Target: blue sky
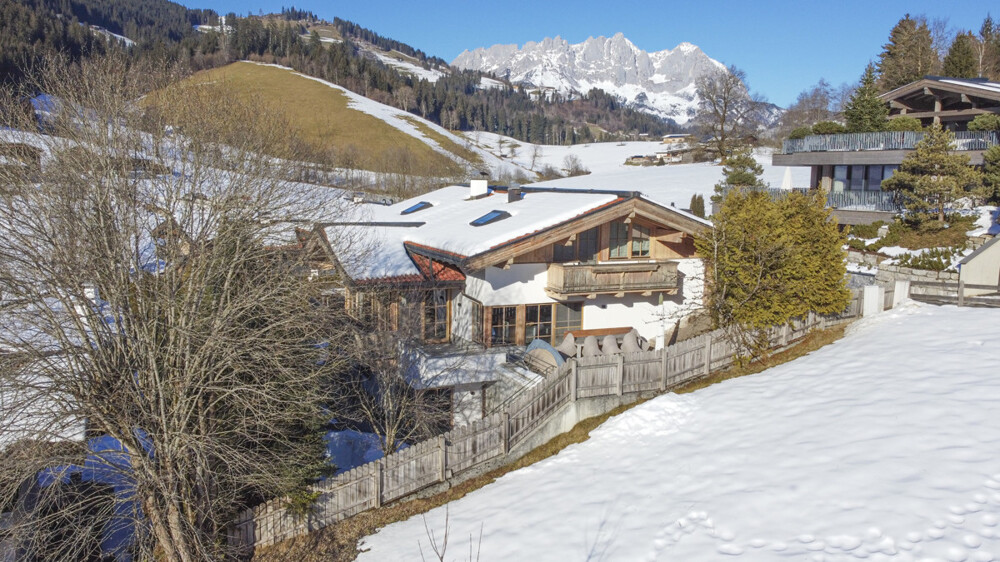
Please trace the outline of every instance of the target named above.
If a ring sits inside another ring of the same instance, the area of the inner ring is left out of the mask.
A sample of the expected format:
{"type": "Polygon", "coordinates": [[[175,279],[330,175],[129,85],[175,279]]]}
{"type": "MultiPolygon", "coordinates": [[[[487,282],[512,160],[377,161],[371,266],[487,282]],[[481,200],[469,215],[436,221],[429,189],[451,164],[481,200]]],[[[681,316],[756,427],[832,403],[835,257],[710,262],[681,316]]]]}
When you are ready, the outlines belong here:
{"type": "MultiPolygon", "coordinates": [[[[710,56],[728,65],[733,64],[746,71],[751,89],[785,108],[800,92],[823,78],[835,86],[857,81],[868,61],[876,58],[896,22],[906,13],[925,16],[930,20],[947,17],[949,28],[978,31],[991,3],[912,0],[906,1],[727,1],[683,1],[503,0],[436,0],[420,2],[353,0],[349,2],[298,0],[293,4],[326,19],[341,17],[451,62],[462,50],[499,44],[520,44],[558,35],[574,44],[592,36],[610,36],[620,31],[641,49],[655,51],[672,48],[685,41],[698,45],[710,56]]],[[[278,11],[292,1],[260,0],[207,0],[203,3],[187,0],[185,5],[241,14],[278,11]]]]}

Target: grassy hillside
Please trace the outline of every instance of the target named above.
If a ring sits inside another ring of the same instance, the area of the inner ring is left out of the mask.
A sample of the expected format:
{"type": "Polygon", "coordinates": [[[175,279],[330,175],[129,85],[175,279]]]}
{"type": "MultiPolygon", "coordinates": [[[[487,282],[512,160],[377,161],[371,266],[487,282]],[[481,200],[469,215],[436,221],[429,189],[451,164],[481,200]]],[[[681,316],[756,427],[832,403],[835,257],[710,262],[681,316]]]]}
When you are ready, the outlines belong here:
{"type": "Polygon", "coordinates": [[[338,90],[280,68],[240,62],[197,73],[188,80],[194,83],[224,85],[227,89],[253,96],[266,106],[262,110],[278,112],[298,134],[307,146],[312,160],[357,169],[443,177],[463,174],[463,167],[448,157],[436,151],[425,141],[407,134],[377,118],[348,106],[348,97],[338,90]]]}

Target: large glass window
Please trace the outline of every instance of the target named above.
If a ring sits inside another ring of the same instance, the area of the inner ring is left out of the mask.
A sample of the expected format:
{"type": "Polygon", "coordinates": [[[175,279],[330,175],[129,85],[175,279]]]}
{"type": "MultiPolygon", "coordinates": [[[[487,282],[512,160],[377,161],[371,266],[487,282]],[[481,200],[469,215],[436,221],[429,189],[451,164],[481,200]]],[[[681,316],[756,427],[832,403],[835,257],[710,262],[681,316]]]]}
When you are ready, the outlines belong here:
{"type": "Polygon", "coordinates": [[[866,189],[870,191],[880,191],[881,187],[881,182],[883,178],[883,166],[879,165],[867,166],[866,189]]]}
{"type": "Polygon", "coordinates": [[[527,305],[525,312],[526,316],[525,321],[525,344],[529,343],[535,339],[541,339],[551,344],[553,332],[553,321],[552,304],[543,304],[541,305],[527,305]]]}
{"type": "Polygon", "coordinates": [[[649,257],[650,253],[650,228],[639,225],[633,224],[632,229],[631,257],[649,257]]]}
{"type": "Polygon", "coordinates": [[[597,261],[599,249],[598,244],[599,228],[596,227],[579,233],[577,241],[578,254],[578,258],[580,262],[597,261]]]}
{"type": "Polygon", "coordinates": [[[516,331],[516,306],[491,307],[491,326],[490,341],[491,345],[512,345],[515,343],[516,331]]]}
{"type": "Polygon", "coordinates": [[[609,240],[610,258],[628,258],[628,226],[622,221],[610,222],[610,236],[609,240]]]}
{"type": "Polygon", "coordinates": [[[445,289],[435,289],[427,292],[424,303],[424,312],[423,337],[425,341],[444,341],[448,339],[448,291],[445,289]]]}
{"type": "Polygon", "coordinates": [[[848,167],[845,165],[834,166],[834,171],[832,191],[835,192],[843,192],[847,187],[848,167]]]}
{"type": "Polygon", "coordinates": [[[850,170],[849,189],[852,191],[859,191],[864,190],[865,166],[861,165],[852,165],[850,170]]]}
{"type": "Polygon", "coordinates": [[[576,260],[576,242],[562,242],[554,244],[553,260],[558,263],[567,262],[576,260]]]}
{"type": "Polygon", "coordinates": [[[582,325],[582,303],[566,303],[568,304],[557,303],[555,306],[555,319],[554,342],[558,343],[562,341],[566,333],[572,331],[581,329],[582,325]]]}

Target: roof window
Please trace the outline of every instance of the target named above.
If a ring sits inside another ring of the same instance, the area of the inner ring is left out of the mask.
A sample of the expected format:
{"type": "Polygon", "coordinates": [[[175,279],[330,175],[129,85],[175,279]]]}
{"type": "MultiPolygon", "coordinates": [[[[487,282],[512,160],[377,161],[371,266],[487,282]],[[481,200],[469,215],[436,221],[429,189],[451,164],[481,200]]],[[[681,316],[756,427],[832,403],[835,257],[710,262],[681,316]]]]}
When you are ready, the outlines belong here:
{"type": "Polygon", "coordinates": [[[401,215],[407,215],[433,206],[433,204],[429,202],[425,201],[421,201],[400,212],[401,215]]]}
{"type": "Polygon", "coordinates": [[[512,216],[508,212],[500,210],[493,210],[488,213],[470,222],[470,225],[475,226],[483,226],[512,216]]]}

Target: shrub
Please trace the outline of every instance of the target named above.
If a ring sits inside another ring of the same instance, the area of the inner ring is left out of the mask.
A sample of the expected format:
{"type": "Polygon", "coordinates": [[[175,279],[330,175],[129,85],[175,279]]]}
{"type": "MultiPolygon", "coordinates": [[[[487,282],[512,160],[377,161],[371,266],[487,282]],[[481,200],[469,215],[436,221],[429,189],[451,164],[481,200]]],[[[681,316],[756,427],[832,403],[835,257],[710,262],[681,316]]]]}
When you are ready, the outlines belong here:
{"type": "Polygon", "coordinates": [[[865,225],[861,224],[857,225],[851,225],[849,229],[849,233],[860,238],[869,239],[878,237],[878,229],[886,224],[884,221],[878,221],[865,225]]]}
{"type": "Polygon", "coordinates": [[[922,126],[920,120],[916,118],[908,116],[901,116],[890,120],[887,124],[885,130],[890,131],[922,131],[922,126]]]}
{"type": "Polygon", "coordinates": [[[1000,115],[996,114],[980,114],[971,121],[968,126],[968,130],[973,131],[1000,131],[1000,115]]]}
{"type": "Polygon", "coordinates": [[[799,127],[792,130],[788,137],[790,139],[801,139],[814,133],[811,127],[799,127]]]}
{"type": "Polygon", "coordinates": [[[861,251],[864,251],[868,249],[863,239],[858,238],[854,238],[847,241],[847,245],[849,248],[861,251]]]}
{"type": "Polygon", "coordinates": [[[898,265],[908,268],[935,271],[942,271],[950,267],[955,258],[959,256],[961,252],[961,247],[953,248],[931,248],[918,255],[906,254],[899,257],[898,261],[898,265]]]}
{"type": "Polygon", "coordinates": [[[848,130],[842,124],[832,121],[822,121],[812,125],[812,130],[813,134],[821,135],[845,133],[848,130]]]}

